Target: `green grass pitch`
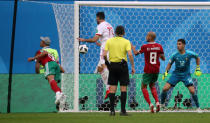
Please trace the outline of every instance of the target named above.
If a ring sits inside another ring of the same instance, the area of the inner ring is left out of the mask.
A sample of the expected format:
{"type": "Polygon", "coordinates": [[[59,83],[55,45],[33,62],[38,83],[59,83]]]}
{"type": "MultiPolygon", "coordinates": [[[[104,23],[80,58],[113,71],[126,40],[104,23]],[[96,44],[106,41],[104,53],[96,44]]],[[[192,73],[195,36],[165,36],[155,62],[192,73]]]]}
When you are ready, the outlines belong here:
{"type": "Polygon", "coordinates": [[[119,113],[116,113],[116,116],[109,116],[109,113],[13,113],[9,114],[0,114],[0,123],[210,123],[210,113],[204,113],[200,114],[196,113],[159,113],[155,114],[147,113],[130,113],[129,112],[130,116],[119,116],[119,113]]]}

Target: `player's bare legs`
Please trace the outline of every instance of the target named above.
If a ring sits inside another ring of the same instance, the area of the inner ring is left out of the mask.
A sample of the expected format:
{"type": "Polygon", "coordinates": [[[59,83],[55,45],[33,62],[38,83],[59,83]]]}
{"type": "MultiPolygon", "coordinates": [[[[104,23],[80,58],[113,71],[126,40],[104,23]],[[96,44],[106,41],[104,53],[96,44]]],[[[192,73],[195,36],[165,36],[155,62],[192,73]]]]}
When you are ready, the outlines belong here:
{"type": "Polygon", "coordinates": [[[110,86],[108,84],[108,80],[109,72],[106,65],[104,64],[106,63],[100,65],[100,67],[99,65],[97,69],[100,74],[103,81],[106,87],[106,92],[105,99],[107,99],[110,92],[110,86]]]}
{"type": "Polygon", "coordinates": [[[171,88],[171,84],[167,83],[166,83],[163,88],[161,95],[161,105],[164,105],[167,95],[168,90],[171,88]]]}
{"type": "Polygon", "coordinates": [[[150,82],[149,86],[154,99],[155,99],[156,105],[156,113],[160,111],[160,105],[158,97],[156,88],[155,87],[155,82],[151,83],[150,82]]]}
{"type": "Polygon", "coordinates": [[[61,90],[58,86],[56,81],[54,79],[54,75],[48,75],[47,78],[52,90],[56,93],[56,99],[55,104],[59,104],[62,96],[61,91],[61,90]]]}
{"type": "Polygon", "coordinates": [[[189,86],[188,88],[189,92],[193,95],[195,94],[195,90],[194,86],[189,86]]]}
{"type": "Polygon", "coordinates": [[[152,105],[149,97],[149,94],[147,89],[147,85],[145,84],[143,84],[143,81],[141,85],[142,92],[146,101],[149,105],[150,107],[151,113],[154,113],[154,108],[153,103],[152,105]]]}
{"type": "Polygon", "coordinates": [[[164,93],[165,92],[167,91],[171,88],[171,84],[167,83],[166,83],[163,88],[164,93]]]}

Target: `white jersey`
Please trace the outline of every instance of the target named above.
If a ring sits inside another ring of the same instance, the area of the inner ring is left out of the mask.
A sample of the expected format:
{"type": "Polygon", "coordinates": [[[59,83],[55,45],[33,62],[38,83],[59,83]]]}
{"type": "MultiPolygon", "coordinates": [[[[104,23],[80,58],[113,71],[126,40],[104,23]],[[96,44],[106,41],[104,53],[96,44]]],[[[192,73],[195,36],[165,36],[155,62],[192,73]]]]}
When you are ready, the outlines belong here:
{"type": "Polygon", "coordinates": [[[101,22],[97,27],[97,30],[96,35],[99,35],[101,37],[99,39],[101,43],[101,48],[103,49],[105,46],[106,41],[110,38],[114,37],[114,33],[113,28],[108,22],[104,21],[105,22],[101,22]]]}
{"type": "MultiPolygon", "coordinates": [[[[111,38],[114,37],[114,33],[113,28],[108,22],[104,21],[105,22],[101,22],[97,27],[97,30],[96,35],[99,35],[100,37],[99,39],[101,43],[100,52],[100,59],[98,65],[98,66],[102,66],[100,65],[105,64],[105,59],[104,61],[103,54],[104,50],[106,41],[111,38]]],[[[97,72],[97,67],[95,72],[96,74],[97,72]]],[[[109,56],[109,54],[106,55],[109,56]]]]}

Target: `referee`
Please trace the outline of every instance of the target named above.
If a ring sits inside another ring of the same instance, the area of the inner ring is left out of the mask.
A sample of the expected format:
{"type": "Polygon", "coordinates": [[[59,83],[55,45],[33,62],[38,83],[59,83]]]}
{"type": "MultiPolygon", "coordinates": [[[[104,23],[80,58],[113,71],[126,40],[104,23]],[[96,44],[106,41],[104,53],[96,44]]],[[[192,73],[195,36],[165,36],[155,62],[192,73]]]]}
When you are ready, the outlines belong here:
{"type": "Polygon", "coordinates": [[[124,34],[125,34],[125,30],[123,26],[117,26],[116,30],[115,28],[115,33],[116,37],[111,38],[108,40],[107,41],[105,47],[104,55],[106,62],[107,67],[108,65],[109,73],[108,83],[110,86],[110,93],[109,95],[111,108],[110,109],[110,115],[113,116],[115,115],[114,105],[115,99],[115,94],[117,89],[118,81],[120,82],[121,98],[121,111],[120,115],[122,116],[126,116],[128,115],[126,112],[125,105],[126,107],[127,90],[127,86],[129,83],[129,74],[127,62],[127,54],[128,54],[132,68],[132,74],[134,74],[135,73],[134,62],[131,50],[131,45],[130,41],[123,38],[124,34]],[[109,58],[110,64],[107,59],[107,54],[109,51],[109,58]]]}

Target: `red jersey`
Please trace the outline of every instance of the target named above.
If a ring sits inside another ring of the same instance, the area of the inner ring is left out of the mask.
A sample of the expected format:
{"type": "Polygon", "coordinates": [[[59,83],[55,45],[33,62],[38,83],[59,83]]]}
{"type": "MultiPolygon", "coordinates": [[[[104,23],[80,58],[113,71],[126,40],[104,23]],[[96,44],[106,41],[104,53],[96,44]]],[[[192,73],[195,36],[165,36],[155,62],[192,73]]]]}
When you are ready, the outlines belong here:
{"type": "MultiPolygon", "coordinates": [[[[45,64],[51,61],[55,61],[54,57],[48,53],[46,56],[38,58],[38,60],[44,67],[45,65],[45,64]]],[[[38,52],[37,50],[36,56],[38,53],[38,55],[42,53],[44,50],[39,50],[38,52]]]]}
{"type": "Polygon", "coordinates": [[[160,63],[159,59],[160,55],[160,54],[164,54],[164,52],[162,46],[159,44],[154,42],[150,42],[150,43],[142,45],[140,51],[138,52],[143,53],[144,53],[145,61],[144,73],[159,73],[160,63]]]}

